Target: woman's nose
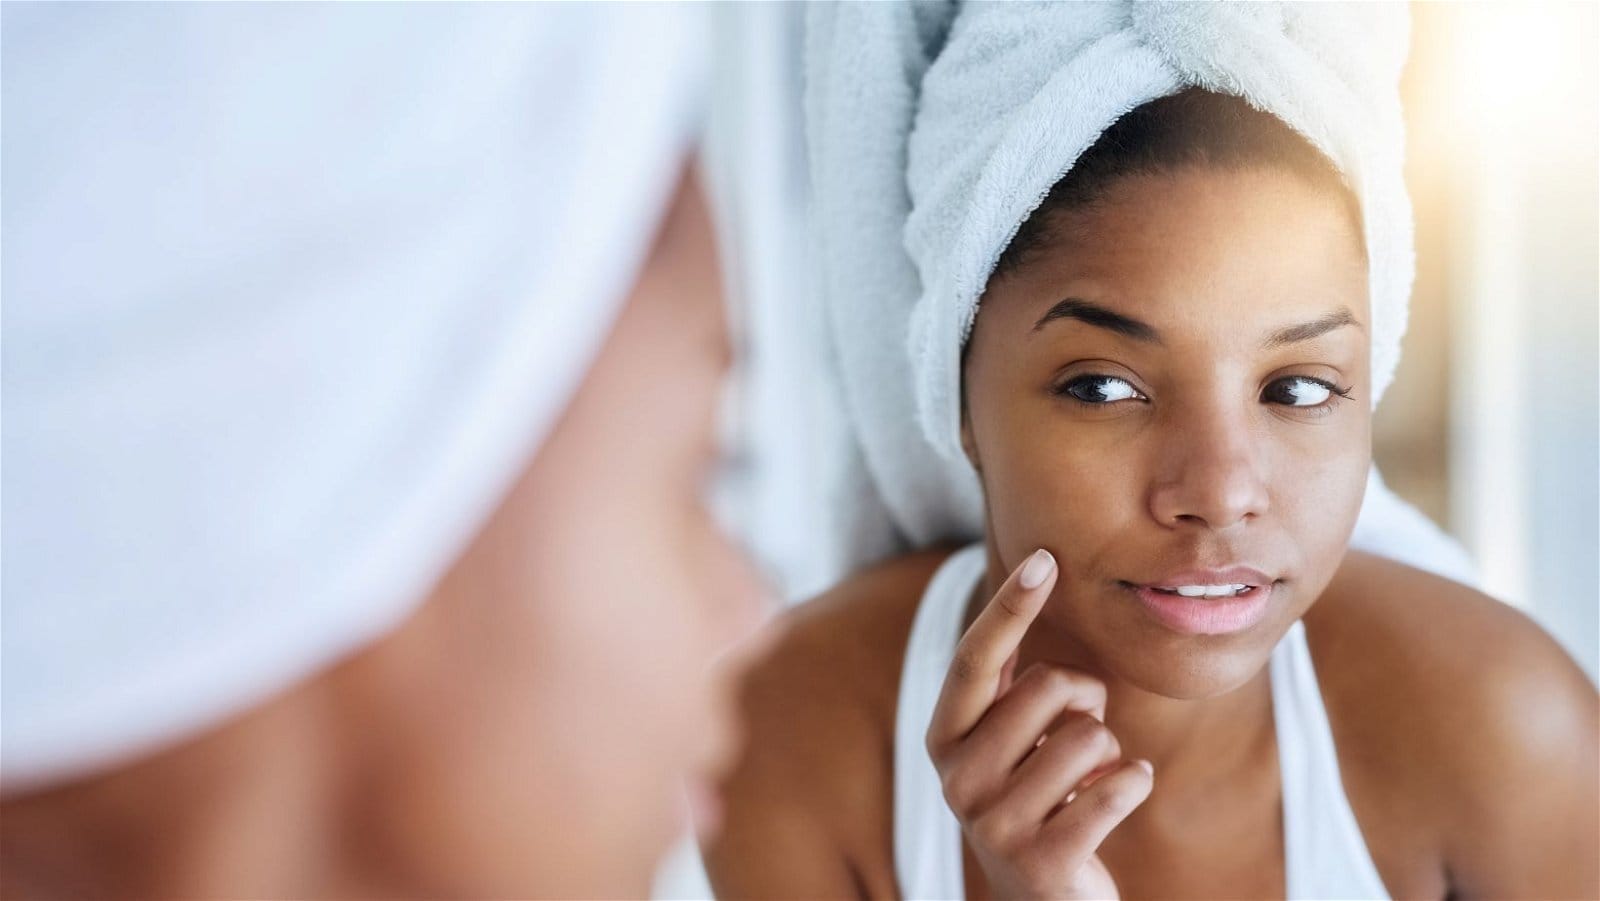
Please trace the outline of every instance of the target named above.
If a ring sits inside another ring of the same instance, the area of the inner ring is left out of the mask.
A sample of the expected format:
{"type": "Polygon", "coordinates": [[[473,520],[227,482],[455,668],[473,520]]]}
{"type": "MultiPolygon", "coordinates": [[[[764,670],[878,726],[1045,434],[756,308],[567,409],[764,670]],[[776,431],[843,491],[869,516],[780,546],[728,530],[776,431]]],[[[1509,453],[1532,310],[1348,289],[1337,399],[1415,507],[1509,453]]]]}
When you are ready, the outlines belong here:
{"type": "Polygon", "coordinates": [[[1176,528],[1190,523],[1218,531],[1267,513],[1270,495],[1264,479],[1256,441],[1245,417],[1200,416],[1173,433],[1162,459],[1160,474],[1151,488],[1149,501],[1152,514],[1161,525],[1176,528]]]}

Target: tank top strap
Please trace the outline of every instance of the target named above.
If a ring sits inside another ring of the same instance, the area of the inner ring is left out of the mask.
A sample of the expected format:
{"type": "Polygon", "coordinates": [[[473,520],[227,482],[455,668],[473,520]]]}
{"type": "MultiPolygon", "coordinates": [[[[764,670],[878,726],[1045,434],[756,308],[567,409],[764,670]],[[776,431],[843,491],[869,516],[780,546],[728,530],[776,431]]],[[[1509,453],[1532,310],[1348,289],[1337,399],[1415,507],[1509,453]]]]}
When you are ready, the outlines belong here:
{"type": "Polygon", "coordinates": [[[1272,652],[1270,677],[1281,778],[1287,897],[1293,899],[1385,899],[1389,897],[1344,792],[1336,750],[1302,622],[1296,621],[1272,652]]]}
{"type": "Polygon", "coordinates": [[[894,749],[894,860],[901,896],[907,899],[951,899],[964,897],[960,824],[947,806],[939,776],[925,749],[925,734],[959,638],[966,604],[987,566],[981,541],[953,553],[937,570],[920,600],[909,634],[902,671],[896,717],[894,749]]]}

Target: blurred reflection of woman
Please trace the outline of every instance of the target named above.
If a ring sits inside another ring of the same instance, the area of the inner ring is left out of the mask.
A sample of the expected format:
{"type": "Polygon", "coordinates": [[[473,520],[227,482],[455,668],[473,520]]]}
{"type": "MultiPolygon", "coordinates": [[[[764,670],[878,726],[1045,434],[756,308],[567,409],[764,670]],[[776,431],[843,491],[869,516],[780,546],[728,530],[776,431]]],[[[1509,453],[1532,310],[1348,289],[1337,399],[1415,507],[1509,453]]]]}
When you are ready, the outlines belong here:
{"type": "Polygon", "coordinates": [[[687,165],[704,47],[699,22],[684,9],[361,7],[6,7],[4,787],[0,867],[6,897],[644,896],[657,859],[683,825],[682,780],[709,780],[734,747],[726,688],[706,665],[755,616],[753,578],[708,515],[701,492],[717,464],[713,414],[730,350],[705,203],[687,165]]]}

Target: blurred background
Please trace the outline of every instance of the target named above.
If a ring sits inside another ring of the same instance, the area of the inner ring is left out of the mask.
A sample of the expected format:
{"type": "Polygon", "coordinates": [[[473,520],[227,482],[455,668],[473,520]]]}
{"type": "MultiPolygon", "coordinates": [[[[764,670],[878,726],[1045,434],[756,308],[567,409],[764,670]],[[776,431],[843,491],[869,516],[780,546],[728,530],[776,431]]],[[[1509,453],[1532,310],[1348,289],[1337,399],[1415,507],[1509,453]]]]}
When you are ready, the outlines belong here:
{"type": "Polygon", "coordinates": [[[1403,84],[1409,131],[1407,180],[1416,209],[1418,270],[1400,375],[1377,415],[1374,455],[1391,486],[1463,542],[1478,564],[1483,590],[1532,614],[1596,678],[1600,560],[1600,369],[1597,365],[1597,289],[1600,105],[1597,5],[1589,4],[1414,4],[1412,54],[1403,84]]]}

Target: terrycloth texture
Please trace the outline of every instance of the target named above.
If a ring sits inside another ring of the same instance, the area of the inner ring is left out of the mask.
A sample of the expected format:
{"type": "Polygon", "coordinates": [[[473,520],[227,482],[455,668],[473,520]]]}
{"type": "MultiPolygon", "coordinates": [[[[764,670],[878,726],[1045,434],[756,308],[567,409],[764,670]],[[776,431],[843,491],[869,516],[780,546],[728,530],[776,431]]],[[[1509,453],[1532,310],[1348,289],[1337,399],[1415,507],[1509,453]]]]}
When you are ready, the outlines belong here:
{"type": "MultiPolygon", "coordinates": [[[[983,525],[979,486],[959,444],[959,357],[993,264],[1024,220],[1085,149],[1123,113],[1192,85],[1241,96],[1296,128],[1337,165],[1361,203],[1371,268],[1373,403],[1394,376],[1414,269],[1410,207],[1402,179],[1403,127],[1397,87],[1408,44],[1409,19],[1402,4],[1276,3],[982,3],[819,3],[808,21],[808,115],[820,276],[838,377],[855,440],[848,451],[842,537],[850,560],[863,563],[904,547],[976,537],[983,525]]],[[[1450,541],[1413,511],[1395,522],[1423,551],[1409,561],[1460,576],[1458,548],[1437,557],[1432,550],[1450,541]]],[[[1411,542],[1374,548],[1403,558],[1411,542]]],[[[1386,515],[1403,502],[1375,506],[1386,515]]]]}
{"type": "Polygon", "coordinates": [[[677,6],[7,5],[3,8],[5,147],[4,235],[3,716],[0,774],[9,793],[114,765],[212,726],[354,651],[404,619],[454,560],[522,471],[582,378],[634,280],[690,149],[703,85],[704,27],[699,11],[677,6]]]}

